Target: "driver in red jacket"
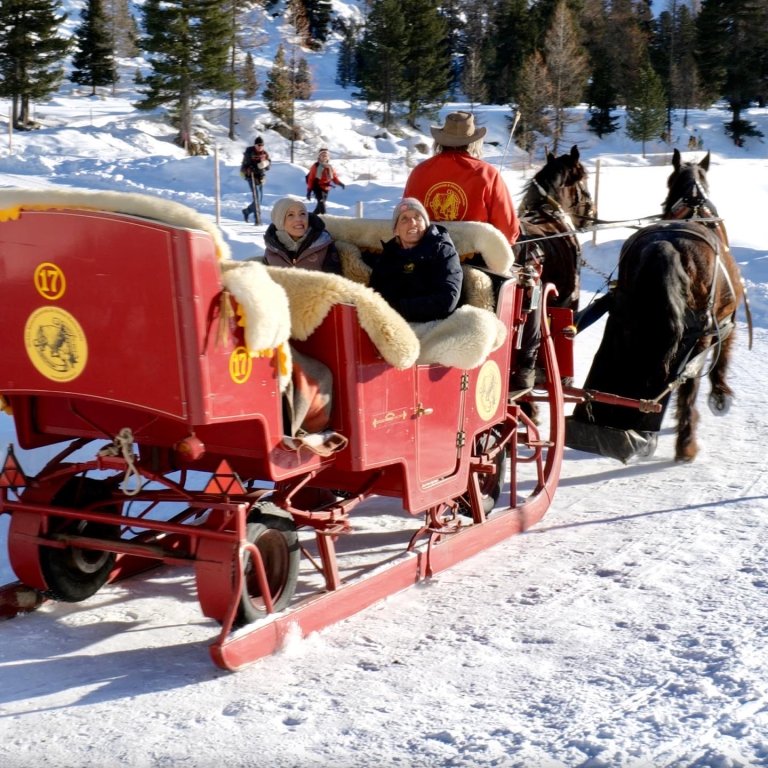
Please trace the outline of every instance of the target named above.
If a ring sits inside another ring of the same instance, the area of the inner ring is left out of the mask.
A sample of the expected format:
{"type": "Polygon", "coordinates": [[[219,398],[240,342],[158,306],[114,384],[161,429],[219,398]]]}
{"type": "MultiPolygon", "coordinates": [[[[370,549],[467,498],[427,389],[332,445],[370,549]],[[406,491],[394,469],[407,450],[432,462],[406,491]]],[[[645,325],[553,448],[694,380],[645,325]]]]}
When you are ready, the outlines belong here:
{"type": "MultiPolygon", "coordinates": [[[[422,202],[433,221],[473,221],[490,223],[500,231],[512,246],[520,236],[520,226],[509,191],[498,169],[482,159],[482,142],[487,130],[483,127],[476,128],[473,114],[464,110],[447,114],[444,126],[430,128],[435,143],[434,156],[418,164],[411,172],[405,186],[403,196],[415,198],[422,202]]],[[[515,369],[510,376],[510,393],[519,396],[534,387],[536,360],[541,339],[540,307],[530,313],[524,329],[521,349],[517,356],[515,369]]]]}
{"type": "Polygon", "coordinates": [[[404,197],[415,197],[422,202],[433,221],[452,221],[459,220],[485,222],[492,224],[501,231],[511,245],[517,241],[520,232],[519,223],[509,191],[498,169],[482,159],[482,140],[486,133],[485,127],[475,128],[474,116],[466,111],[447,114],[444,126],[430,128],[435,141],[434,156],[418,164],[411,172],[405,186],[404,197]]]}

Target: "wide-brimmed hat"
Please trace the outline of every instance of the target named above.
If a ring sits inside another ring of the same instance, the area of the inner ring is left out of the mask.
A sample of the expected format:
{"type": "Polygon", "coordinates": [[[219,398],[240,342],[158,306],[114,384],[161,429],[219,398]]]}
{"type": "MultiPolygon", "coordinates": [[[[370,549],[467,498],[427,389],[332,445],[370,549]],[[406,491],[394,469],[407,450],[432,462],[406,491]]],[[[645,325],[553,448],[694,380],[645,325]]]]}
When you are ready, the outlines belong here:
{"type": "Polygon", "coordinates": [[[443,146],[455,147],[468,145],[483,138],[486,133],[486,127],[475,128],[474,117],[470,112],[459,111],[450,113],[446,116],[444,126],[440,127],[432,126],[430,130],[436,142],[443,146]]]}

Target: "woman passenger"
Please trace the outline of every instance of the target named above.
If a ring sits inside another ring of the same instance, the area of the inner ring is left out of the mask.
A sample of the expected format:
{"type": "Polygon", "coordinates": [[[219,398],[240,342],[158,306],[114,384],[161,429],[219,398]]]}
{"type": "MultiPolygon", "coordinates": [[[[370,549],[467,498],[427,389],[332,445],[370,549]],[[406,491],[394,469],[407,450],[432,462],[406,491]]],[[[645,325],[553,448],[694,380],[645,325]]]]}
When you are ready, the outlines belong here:
{"type": "Polygon", "coordinates": [[[264,262],[270,266],[297,267],[341,274],[341,264],[336,247],[321,218],[313,213],[309,213],[303,201],[297,198],[286,197],[277,201],[272,207],[271,216],[272,222],[266,230],[264,262]]]}

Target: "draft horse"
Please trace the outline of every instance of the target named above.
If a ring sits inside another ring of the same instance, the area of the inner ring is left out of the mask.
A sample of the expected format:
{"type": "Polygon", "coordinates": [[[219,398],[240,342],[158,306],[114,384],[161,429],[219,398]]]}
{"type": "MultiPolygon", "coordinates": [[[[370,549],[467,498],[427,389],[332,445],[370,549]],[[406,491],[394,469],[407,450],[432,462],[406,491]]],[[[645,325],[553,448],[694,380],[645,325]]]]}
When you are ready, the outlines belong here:
{"type": "Polygon", "coordinates": [[[558,157],[548,152],[546,163],[526,185],[518,211],[522,235],[519,248],[525,250],[518,256],[539,259],[543,283],[553,283],[557,289],[558,296],[549,300],[551,304],[576,310],[579,303],[581,247],[576,235],[577,229],[593,218],[593,202],[587,186],[587,172],[581,162],[578,148],[575,144],[568,153],[558,157]]]}
{"type": "Polygon", "coordinates": [[[695,404],[701,377],[708,376],[711,384],[709,404],[714,414],[726,414],[734,395],[726,379],[732,348],[737,307],[745,297],[742,279],[730,250],[724,224],[708,197],[709,152],[700,162],[682,162],[679,151],[675,149],[661,221],[638,230],[625,242],[620,253],[616,286],[609,298],[609,312],[604,335],[584,385],[586,391],[595,390],[662,404],[660,414],[590,401],[577,405],[568,425],[566,445],[625,460],[634,455],[650,455],[655,448],[657,435],[671,393],[677,391],[676,461],[691,462],[697,454],[696,429],[699,416],[695,404]]]}

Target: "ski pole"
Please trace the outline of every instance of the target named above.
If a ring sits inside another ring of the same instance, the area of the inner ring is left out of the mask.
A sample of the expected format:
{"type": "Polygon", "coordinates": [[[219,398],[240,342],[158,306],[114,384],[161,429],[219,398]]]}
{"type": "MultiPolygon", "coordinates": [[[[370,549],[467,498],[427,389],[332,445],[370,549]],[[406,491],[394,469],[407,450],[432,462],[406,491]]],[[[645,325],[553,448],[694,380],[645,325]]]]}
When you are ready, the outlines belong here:
{"type": "Polygon", "coordinates": [[[503,168],[504,161],[506,157],[507,152],[520,118],[519,110],[516,111],[514,121],[509,133],[509,135],[507,143],[499,165],[500,168],[503,168]]]}

